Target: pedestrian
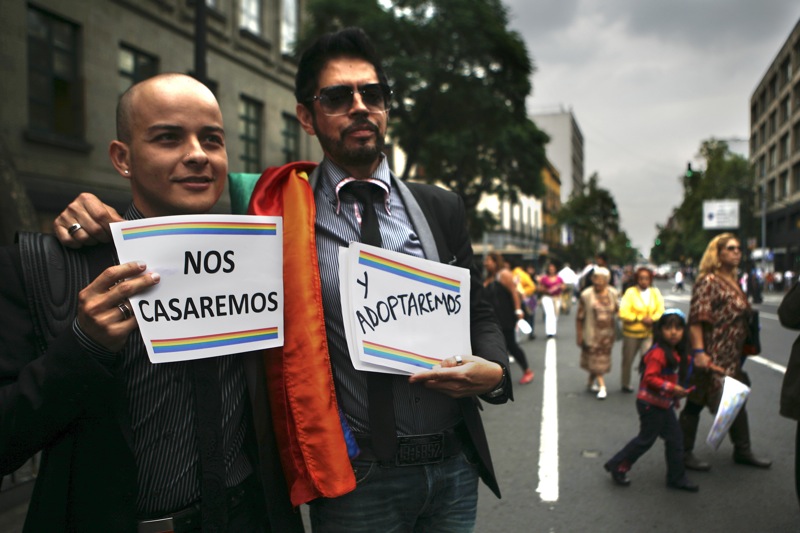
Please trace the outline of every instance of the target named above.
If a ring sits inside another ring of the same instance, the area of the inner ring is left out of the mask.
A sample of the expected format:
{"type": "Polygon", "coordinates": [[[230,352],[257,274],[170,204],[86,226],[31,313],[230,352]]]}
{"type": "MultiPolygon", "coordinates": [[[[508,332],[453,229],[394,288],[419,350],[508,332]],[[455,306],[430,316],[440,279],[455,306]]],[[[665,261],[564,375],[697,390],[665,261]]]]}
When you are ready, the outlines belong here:
{"type": "Polygon", "coordinates": [[[685,289],[684,286],[684,275],[682,269],[678,268],[675,273],[674,278],[674,285],[673,292],[679,293],[677,292],[683,293],[685,289]]]}
{"type": "Polygon", "coordinates": [[[537,284],[540,294],[540,304],[545,315],[545,332],[548,339],[555,338],[557,333],[557,322],[561,304],[561,295],[565,287],[563,280],[557,273],[557,266],[552,262],[547,265],[545,274],[540,276],[537,284]]]}
{"type": "Polygon", "coordinates": [[[647,266],[641,266],[636,269],[634,276],[635,284],[625,291],[620,304],[619,317],[622,323],[622,336],[621,388],[623,392],[632,393],[631,380],[631,369],[637,353],[644,353],[650,346],[652,342],[652,326],[660,317],[664,310],[664,300],[658,288],[652,286],[653,273],[647,266]]]}
{"type": "MultiPolygon", "coordinates": [[[[694,391],[689,395],[679,418],[684,437],[684,461],[687,469],[705,471],[710,469],[710,464],[696,457],[693,452],[699,420],[699,415],[705,405],[711,413],[716,413],[721,398],[724,375],[730,376],[749,386],[751,381],[742,368],[744,342],[748,331],[748,323],[751,309],[746,296],[737,282],[737,274],[742,255],[740,241],[732,233],[721,233],[709,242],[700,263],[700,274],[693,287],[689,317],[689,334],[695,368],[691,378],[691,385],[695,386],[694,391]],[[720,372],[709,370],[709,365],[719,368],[720,372]]],[[[729,435],[734,446],[733,459],[735,463],[762,468],[769,468],[772,461],[757,456],[752,452],[746,402],[730,426],[729,435]]]]}
{"type": "Polygon", "coordinates": [[[524,319],[524,314],[521,307],[522,299],[513,280],[513,273],[505,265],[503,256],[496,252],[490,252],[485,256],[484,265],[486,276],[484,282],[487,298],[492,305],[505,340],[507,349],[521,367],[523,374],[519,382],[521,384],[530,384],[534,378],[534,372],[530,369],[525,352],[516,341],[516,334],[517,322],[524,319]]]}
{"type": "MultiPolygon", "coordinates": [[[[159,283],[160,277],[140,262],[117,264],[113,246],[105,245],[77,250],[62,249],[46,235],[19,235],[21,244],[0,249],[0,312],[4,318],[0,333],[0,473],[5,474],[42,449],[42,461],[25,522],[25,531],[207,531],[304,531],[300,515],[292,509],[278,458],[263,381],[262,359],[256,354],[238,354],[204,360],[151,364],[127,299],[159,283]]],[[[216,99],[207,87],[184,74],[162,74],[132,86],[120,97],[117,113],[117,139],[110,143],[109,154],[117,173],[131,184],[132,203],[125,214],[126,219],[209,212],[225,189],[228,168],[223,121],[216,99]]],[[[68,209],[55,224],[63,237],[91,238],[83,226],[98,227],[88,216],[68,209]]],[[[99,209],[114,221],[116,212],[99,209]]]]}
{"type": "Polygon", "coordinates": [[[575,288],[578,282],[578,276],[568,263],[565,263],[564,267],[557,273],[564,283],[564,289],[561,295],[561,311],[566,315],[570,314],[572,306],[572,302],[574,297],[575,288]]]}
{"type": "Polygon", "coordinates": [[[683,461],[682,435],[675,413],[679,400],[688,394],[686,383],[690,361],[688,350],[688,335],[685,335],[686,321],[684,313],[678,309],[672,308],[666,310],[654,326],[654,343],[644,356],[640,364],[641,378],[636,403],[640,421],[640,433],[608,461],[604,466],[618,485],[629,486],[628,473],[639,458],[648,451],[660,436],[664,441],[667,466],[667,487],[696,493],[700,488],[686,477],[683,461]]]}
{"type": "Polygon", "coordinates": [[[536,338],[535,331],[535,321],[536,311],[538,304],[537,288],[535,282],[538,278],[535,266],[533,263],[528,263],[525,269],[527,274],[534,284],[532,293],[527,296],[525,302],[527,306],[529,314],[528,319],[531,330],[528,336],[529,340],[533,340],[536,338]]]}
{"type": "MultiPolygon", "coordinates": [[[[793,344],[782,385],[780,399],[780,414],[797,422],[797,427],[795,439],[795,453],[794,462],[796,495],[800,504],[800,336],[793,344]]],[[[778,316],[782,325],[787,328],[800,331],[800,289],[796,283],[784,297],[778,309],[778,316]]]]}
{"type": "Polygon", "coordinates": [[[597,393],[597,400],[603,400],[608,396],[604,378],[611,368],[611,353],[615,340],[615,318],[619,309],[618,294],[615,288],[609,286],[610,273],[606,267],[594,267],[591,286],[581,293],[576,319],[576,343],[581,350],[580,359],[580,366],[589,373],[587,390],[597,393]]]}

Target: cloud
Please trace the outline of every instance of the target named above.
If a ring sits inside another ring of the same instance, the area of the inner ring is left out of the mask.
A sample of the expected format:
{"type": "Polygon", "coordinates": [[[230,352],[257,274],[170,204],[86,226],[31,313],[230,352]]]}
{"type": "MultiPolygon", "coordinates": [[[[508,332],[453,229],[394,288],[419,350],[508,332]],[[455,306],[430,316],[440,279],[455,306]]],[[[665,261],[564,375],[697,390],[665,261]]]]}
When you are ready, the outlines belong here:
{"type": "Polygon", "coordinates": [[[655,224],[662,224],[683,198],[679,180],[687,161],[694,159],[701,142],[710,138],[749,137],[749,97],[800,17],[800,4],[795,0],[771,0],[765,3],[748,0],[685,0],[657,1],[627,0],[571,0],[564,2],[532,2],[528,0],[507,1],[511,28],[521,34],[538,69],[532,80],[534,89],[528,103],[531,112],[550,110],[559,105],[572,110],[584,135],[586,176],[598,172],[601,186],[610,190],[618,203],[624,227],[640,250],[647,254],[655,236],[655,224]]]}

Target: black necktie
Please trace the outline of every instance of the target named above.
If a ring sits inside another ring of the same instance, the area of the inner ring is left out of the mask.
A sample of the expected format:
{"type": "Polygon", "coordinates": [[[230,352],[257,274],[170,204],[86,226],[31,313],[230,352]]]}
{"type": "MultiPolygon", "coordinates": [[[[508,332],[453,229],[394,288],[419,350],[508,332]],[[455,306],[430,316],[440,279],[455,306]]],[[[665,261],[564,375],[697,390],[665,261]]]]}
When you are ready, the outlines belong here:
{"type": "MultiPolygon", "coordinates": [[[[367,377],[368,389],[368,414],[370,424],[372,451],[380,461],[389,461],[394,459],[397,447],[392,387],[392,374],[369,372],[367,377]]],[[[361,243],[381,247],[382,243],[378,219],[374,204],[376,196],[384,193],[378,186],[368,182],[355,181],[347,184],[344,189],[355,197],[361,205],[361,243]]]]}
{"type": "Polygon", "coordinates": [[[223,457],[222,426],[222,405],[220,381],[218,372],[219,362],[216,358],[206,358],[189,362],[194,381],[194,389],[196,404],[196,411],[195,415],[201,473],[201,511],[203,532],[225,531],[227,527],[227,514],[224,481],[225,481],[225,466],[223,457]]]}

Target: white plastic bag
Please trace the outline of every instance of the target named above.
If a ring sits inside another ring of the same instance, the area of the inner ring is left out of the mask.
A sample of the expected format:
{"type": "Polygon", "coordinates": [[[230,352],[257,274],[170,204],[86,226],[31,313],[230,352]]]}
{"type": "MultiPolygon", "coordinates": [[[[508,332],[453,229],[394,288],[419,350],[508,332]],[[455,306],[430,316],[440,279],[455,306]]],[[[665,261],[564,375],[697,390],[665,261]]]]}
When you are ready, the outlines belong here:
{"type": "Polygon", "coordinates": [[[727,376],[724,379],[721,401],[714,421],[708,435],[706,441],[709,446],[715,450],[717,450],[722,440],[729,429],[733,421],[744,404],[750,392],[750,388],[739,381],[727,376]]]}

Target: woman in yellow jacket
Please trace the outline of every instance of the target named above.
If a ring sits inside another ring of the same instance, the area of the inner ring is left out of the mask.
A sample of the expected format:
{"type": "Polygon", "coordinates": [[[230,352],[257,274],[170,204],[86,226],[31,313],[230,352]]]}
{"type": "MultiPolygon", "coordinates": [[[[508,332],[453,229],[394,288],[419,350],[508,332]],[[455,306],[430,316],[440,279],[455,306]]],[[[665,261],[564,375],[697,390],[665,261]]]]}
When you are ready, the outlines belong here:
{"type": "Polygon", "coordinates": [[[623,295],[620,306],[619,315],[622,322],[623,337],[622,350],[621,376],[622,390],[629,393],[635,391],[631,386],[631,370],[637,352],[645,353],[652,343],[652,325],[660,318],[664,311],[664,300],[659,290],[652,286],[653,273],[649,268],[642,266],[636,269],[635,276],[636,284],[628,288],[623,295]]]}

